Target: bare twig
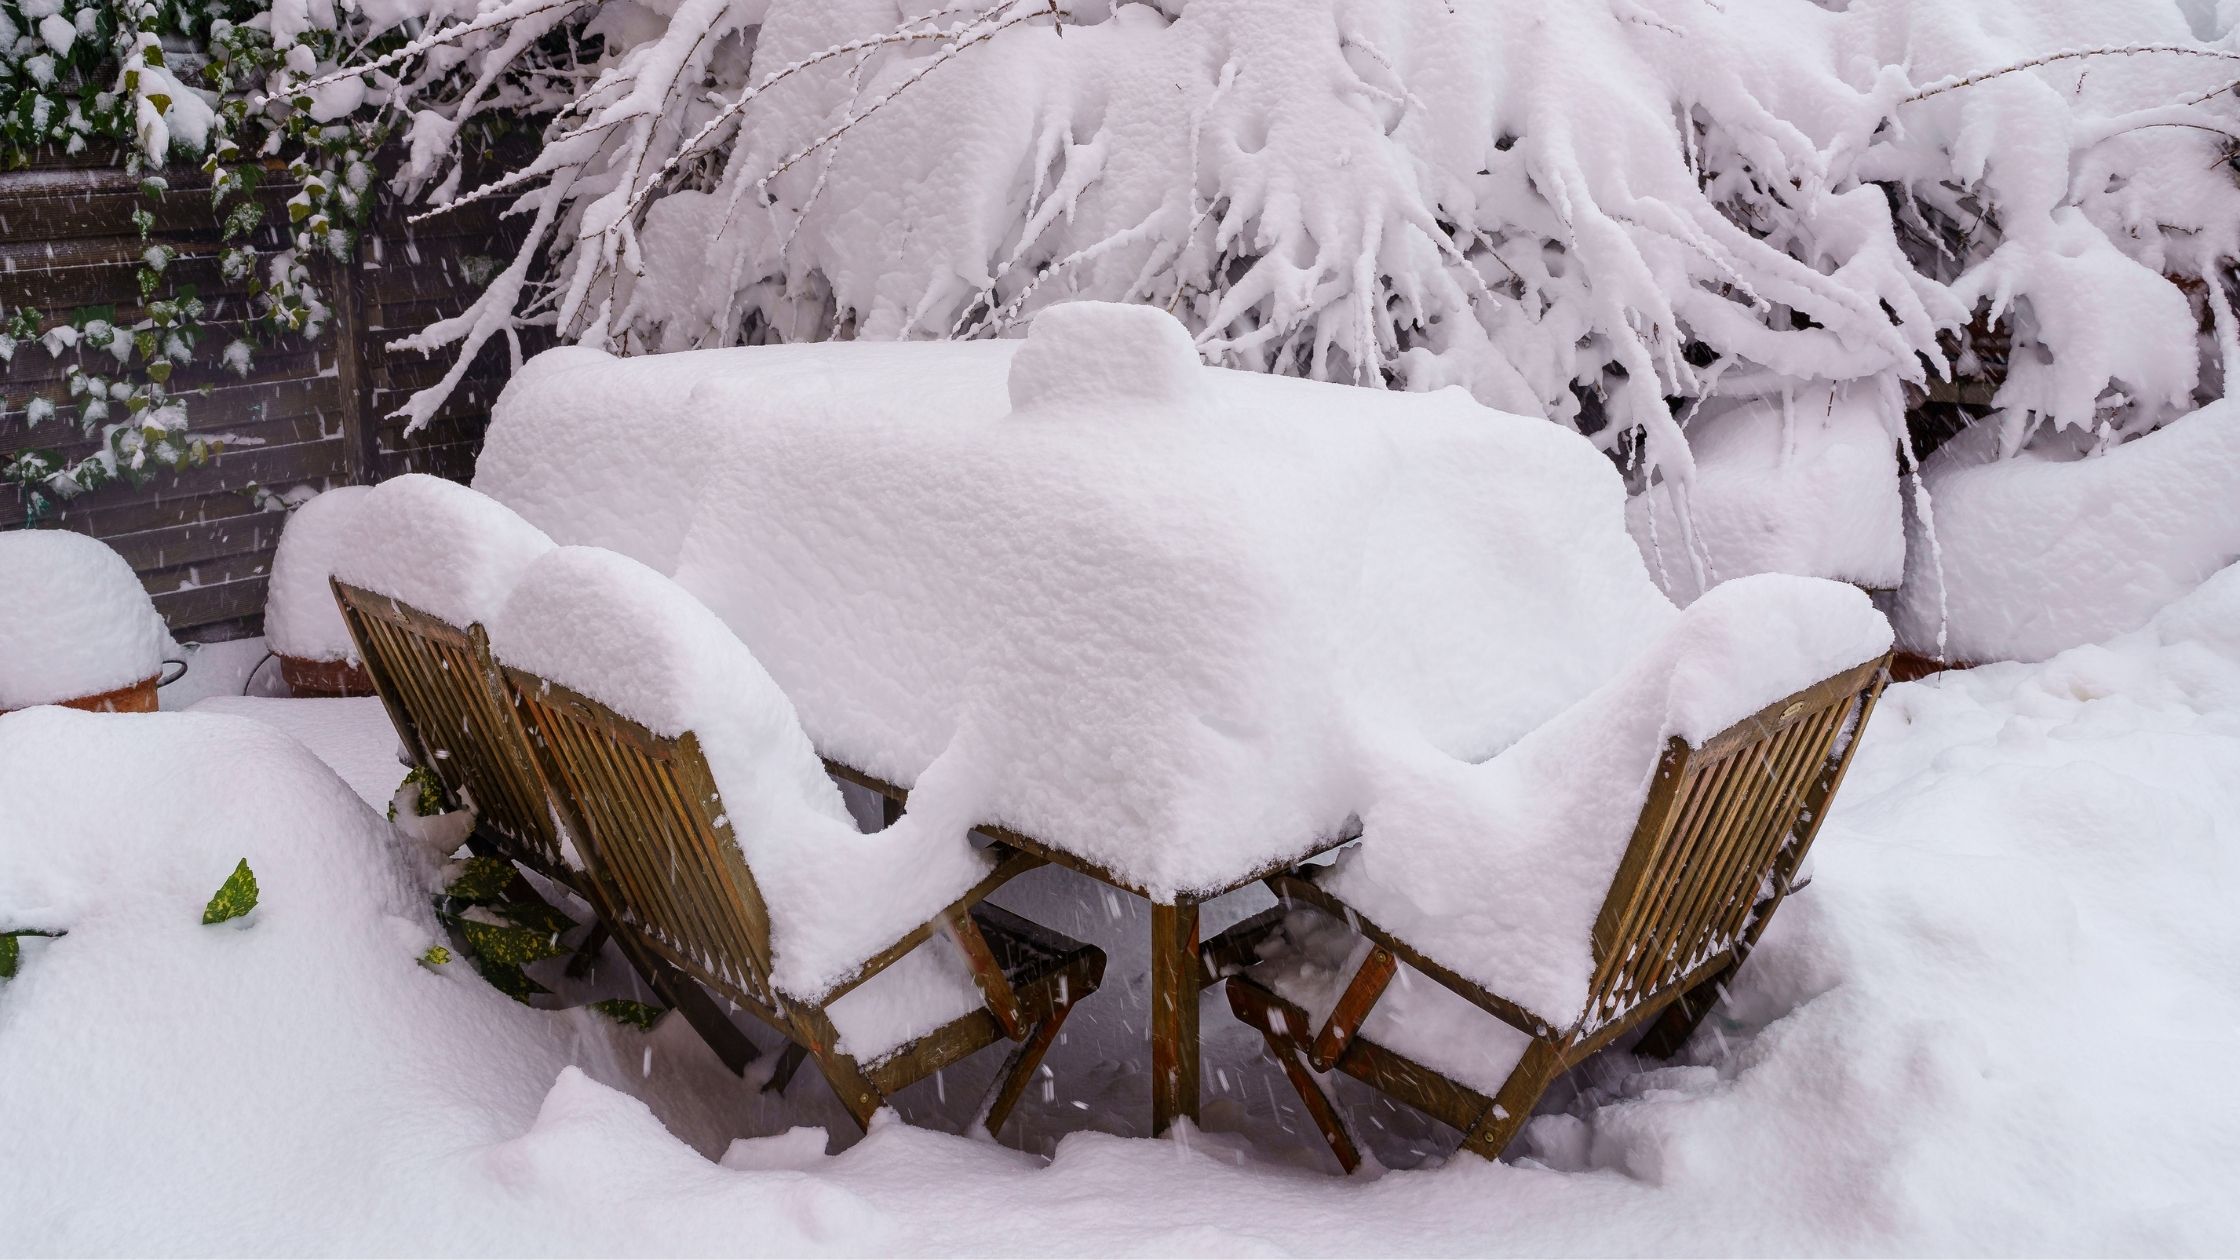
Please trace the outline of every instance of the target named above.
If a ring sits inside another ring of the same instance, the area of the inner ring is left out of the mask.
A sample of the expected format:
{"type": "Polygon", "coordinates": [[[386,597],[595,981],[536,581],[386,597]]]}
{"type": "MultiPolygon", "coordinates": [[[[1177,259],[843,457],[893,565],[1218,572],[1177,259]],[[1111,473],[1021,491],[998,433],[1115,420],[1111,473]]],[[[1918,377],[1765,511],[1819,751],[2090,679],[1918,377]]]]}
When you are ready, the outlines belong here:
{"type": "MultiPolygon", "coordinates": [[[[865,53],[882,46],[915,41],[946,39],[953,34],[947,30],[913,30],[939,13],[914,19],[880,34],[838,44],[770,72],[731,101],[687,140],[632,196],[624,215],[634,214],[658,186],[717,131],[778,82],[828,60],[856,53],[865,53]]],[[[1006,6],[998,4],[991,12],[1006,6]]],[[[1021,0],[1006,0],[1009,5],[1021,0]]]]}
{"type": "Polygon", "coordinates": [[[300,92],[365,75],[465,36],[507,25],[522,19],[552,10],[578,7],[586,0],[516,0],[474,19],[419,38],[370,62],[341,69],[307,82],[291,86],[291,91],[300,92]]]}
{"type": "Polygon", "coordinates": [[[2240,52],[2179,44],[2143,44],[2076,49],[2047,54],[1988,70],[1938,81],[1915,91],[1901,99],[1900,103],[1911,103],[2015,73],[2066,60],[2095,57],[2149,54],[2163,54],[2240,61],[2240,52]]]}
{"type": "Polygon", "coordinates": [[[970,28],[898,84],[782,160],[760,180],[765,185],[858,124],[966,49],[991,39],[1005,29],[1041,15],[1041,10],[1020,8],[1024,0],[1006,0],[989,8],[970,28]]]}

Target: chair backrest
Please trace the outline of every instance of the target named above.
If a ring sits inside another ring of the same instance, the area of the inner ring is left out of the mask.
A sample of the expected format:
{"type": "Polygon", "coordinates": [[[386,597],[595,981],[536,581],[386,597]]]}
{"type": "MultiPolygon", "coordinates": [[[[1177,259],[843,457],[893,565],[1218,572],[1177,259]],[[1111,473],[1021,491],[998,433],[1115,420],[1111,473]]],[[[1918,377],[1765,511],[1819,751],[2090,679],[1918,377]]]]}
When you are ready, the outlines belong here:
{"type": "Polygon", "coordinates": [[[1744,943],[1773,899],[1785,894],[1857,746],[1857,738],[1888,676],[1886,655],[1792,694],[1695,746],[1677,737],[1670,739],[1656,769],[1648,797],[1593,930],[1595,973],[1582,1023],[1572,1034],[1581,1039],[1677,986],[1694,982],[1708,965],[1744,943]]]}
{"type": "Polygon", "coordinates": [[[706,759],[693,733],[663,737],[599,702],[525,670],[503,665],[497,667],[519,705],[529,742],[555,790],[565,795],[582,824],[582,856],[591,875],[615,902],[622,921],[615,928],[633,933],[676,965],[736,999],[776,1011],[769,982],[771,951],[768,909],[737,845],[706,759]]]}
{"type": "Polygon", "coordinates": [[[480,625],[460,627],[396,599],[333,579],[330,583],[358,653],[399,734],[416,763],[435,777],[452,804],[476,809],[478,828],[508,850],[506,855],[572,884],[573,874],[565,860],[559,830],[536,766],[530,761],[507,693],[496,680],[480,625]]]}

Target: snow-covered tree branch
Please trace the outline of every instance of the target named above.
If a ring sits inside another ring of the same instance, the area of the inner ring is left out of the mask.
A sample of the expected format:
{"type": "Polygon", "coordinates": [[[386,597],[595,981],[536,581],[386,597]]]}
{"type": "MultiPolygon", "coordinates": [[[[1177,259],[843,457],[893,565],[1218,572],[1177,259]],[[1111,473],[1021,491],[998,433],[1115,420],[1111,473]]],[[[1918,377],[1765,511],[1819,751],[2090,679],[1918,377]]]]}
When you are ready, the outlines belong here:
{"type": "MultiPolygon", "coordinates": [[[[1487,403],[1568,423],[1671,477],[1690,467],[1679,422],[1694,401],[1770,396],[1821,382],[1902,382],[1941,396],[1954,375],[1989,386],[2008,450],[2055,430],[2093,445],[2146,430],[2222,391],[2221,315],[2239,211],[2231,31],[2168,0],[2096,4],[1647,0],[1320,0],[1163,0],[1163,4],[986,0],[919,8],[900,0],[442,0],[360,15],[420,23],[421,36],[360,71],[413,119],[405,186],[434,205],[499,194],[530,224],[520,255],[465,312],[400,344],[465,356],[527,322],[618,352],[831,337],[1002,336],[1047,302],[1081,296],[1159,304],[1181,316],[1213,362],[1404,389],[1460,384],[1487,403]],[[459,124],[498,107],[548,117],[544,146],[525,164],[462,198],[459,124]]],[[[405,408],[423,423],[449,388],[440,384],[405,408]]]]}

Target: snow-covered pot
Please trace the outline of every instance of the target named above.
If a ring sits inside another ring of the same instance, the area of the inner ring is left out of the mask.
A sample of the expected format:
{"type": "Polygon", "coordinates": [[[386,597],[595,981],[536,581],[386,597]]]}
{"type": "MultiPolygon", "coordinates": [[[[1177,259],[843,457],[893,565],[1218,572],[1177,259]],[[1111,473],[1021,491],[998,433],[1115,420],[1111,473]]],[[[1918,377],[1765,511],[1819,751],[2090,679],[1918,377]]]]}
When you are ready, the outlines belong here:
{"type": "Polygon", "coordinates": [[[290,691],[297,696],[358,696],[374,694],[370,678],[364,671],[332,595],[328,580],[340,551],[352,544],[357,513],[371,487],[346,485],[317,495],[296,508],[285,529],[275,555],[266,603],[265,634],[290,691]]]}
{"type": "Polygon", "coordinates": [[[0,534],[0,625],[0,713],[49,703],[100,712],[154,712],[167,632],[130,565],[103,541],[63,530],[19,530],[0,534]]]}

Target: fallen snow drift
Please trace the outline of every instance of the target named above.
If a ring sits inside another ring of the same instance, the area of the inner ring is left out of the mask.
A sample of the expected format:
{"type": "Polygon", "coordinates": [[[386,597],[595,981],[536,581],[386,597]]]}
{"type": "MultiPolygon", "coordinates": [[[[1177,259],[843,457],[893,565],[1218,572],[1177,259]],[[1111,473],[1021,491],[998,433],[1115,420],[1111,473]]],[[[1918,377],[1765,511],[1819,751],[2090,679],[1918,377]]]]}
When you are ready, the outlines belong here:
{"type": "Polygon", "coordinates": [[[1021,346],[789,346],[683,353],[589,368],[582,349],[508,387],[476,483],[558,537],[651,556],[653,526],[605,527],[585,488],[675,483],[664,415],[642,420],[630,463],[562,440],[651,372],[693,398],[686,424],[724,427],[697,492],[647,506],[682,538],[672,573],[744,640],[790,700],[819,752],[915,790],[912,807],[954,822],[998,822],[1068,847],[1157,893],[1216,886],[1337,832],[1364,802],[1362,743],[1403,735],[1464,759],[1487,757],[1592,688],[1673,615],[1624,530],[1620,477],[1585,440],[1550,425],[1481,408],[1458,389],[1410,396],[1199,367],[1173,320],[1156,310],[1087,304],[1055,307],[1021,346]],[[1073,387],[1083,379],[1117,383],[1090,396],[1073,387]]]}
{"type": "Polygon", "coordinates": [[[107,544],[85,535],[62,530],[0,530],[0,711],[100,695],[158,675],[166,630],[130,565],[107,544]]]}
{"type": "Polygon", "coordinates": [[[356,651],[328,582],[338,563],[351,549],[366,545],[357,532],[358,513],[373,492],[368,486],[340,486],[314,496],[291,513],[274,556],[265,607],[265,635],[275,653],[315,661],[356,660],[356,651]]]}
{"type": "MultiPolygon", "coordinates": [[[[236,722],[33,713],[0,719],[0,922],[71,928],[70,938],[25,942],[22,974],[0,984],[0,1110],[24,1157],[0,1189],[0,1247],[19,1252],[1141,1253],[2229,1252],[2235,1249],[2240,999],[2228,979],[2240,932],[2228,909],[2240,838],[2240,574],[2231,569],[2138,632],[2037,665],[1999,665],[1890,689],[1820,843],[1816,882],[1782,912],[1723,1008],[1677,1064],[1608,1056],[1556,1091],[1507,1165],[1475,1161],[1340,1180],[1254,1038],[1207,1006],[1209,1121],[1223,1128],[1176,1144],[1074,1132],[1045,1167],[1013,1150],[886,1121],[837,1157],[795,1123],[845,1123],[813,1079],[775,1105],[717,1072],[691,1093],[648,1091],[659,1113],[608,1086],[638,1078],[576,1019],[526,1013],[467,978],[427,973],[410,960],[433,926],[387,856],[380,822],[294,744],[236,722]],[[241,926],[202,929],[195,919],[223,869],[245,854],[265,885],[263,906],[241,926]],[[678,1138],[712,1128],[744,1136],[717,1164],[678,1138]],[[169,785],[162,795],[108,793],[119,772],[169,785]],[[773,1109],[722,1118],[742,1093],[773,1109]]],[[[1053,1104],[1031,1090],[1023,1119],[1125,1131],[1142,1103],[1142,1075],[1115,1102],[1086,1087],[1116,1054],[1141,1055],[1141,1021],[1098,1032],[1121,988],[1111,983],[1077,1015],[1051,1058],[1053,1104]]],[[[1340,1097],[1387,1164],[1452,1149],[1453,1137],[1345,1087],[1340,1097]]],[[[940,1124],[978,1101],[955,1081],[921,1116],[940,1124]]],[[[1039,914],[1074,896],[1096,922],[1095,896],[1053,882],[1039,914]]],[[[690,1039],[648,1058],[659,1084],[690,1039]]]]}
{"type": "Polygon", "coordinates": [[[2091,458],[2060,460],[2029,451],[1995,460],[1997,430],[1979,427],[1939,449],[1923,469],[1934,524],[1933,535],[1916,516],[1906,576],[1894,617],[1902,645],[1914,653],[1954,661],[2034,660],[2141,627],[2159,609],[2240,556],[2240,403],[2224,400],[2091,458]]]}

